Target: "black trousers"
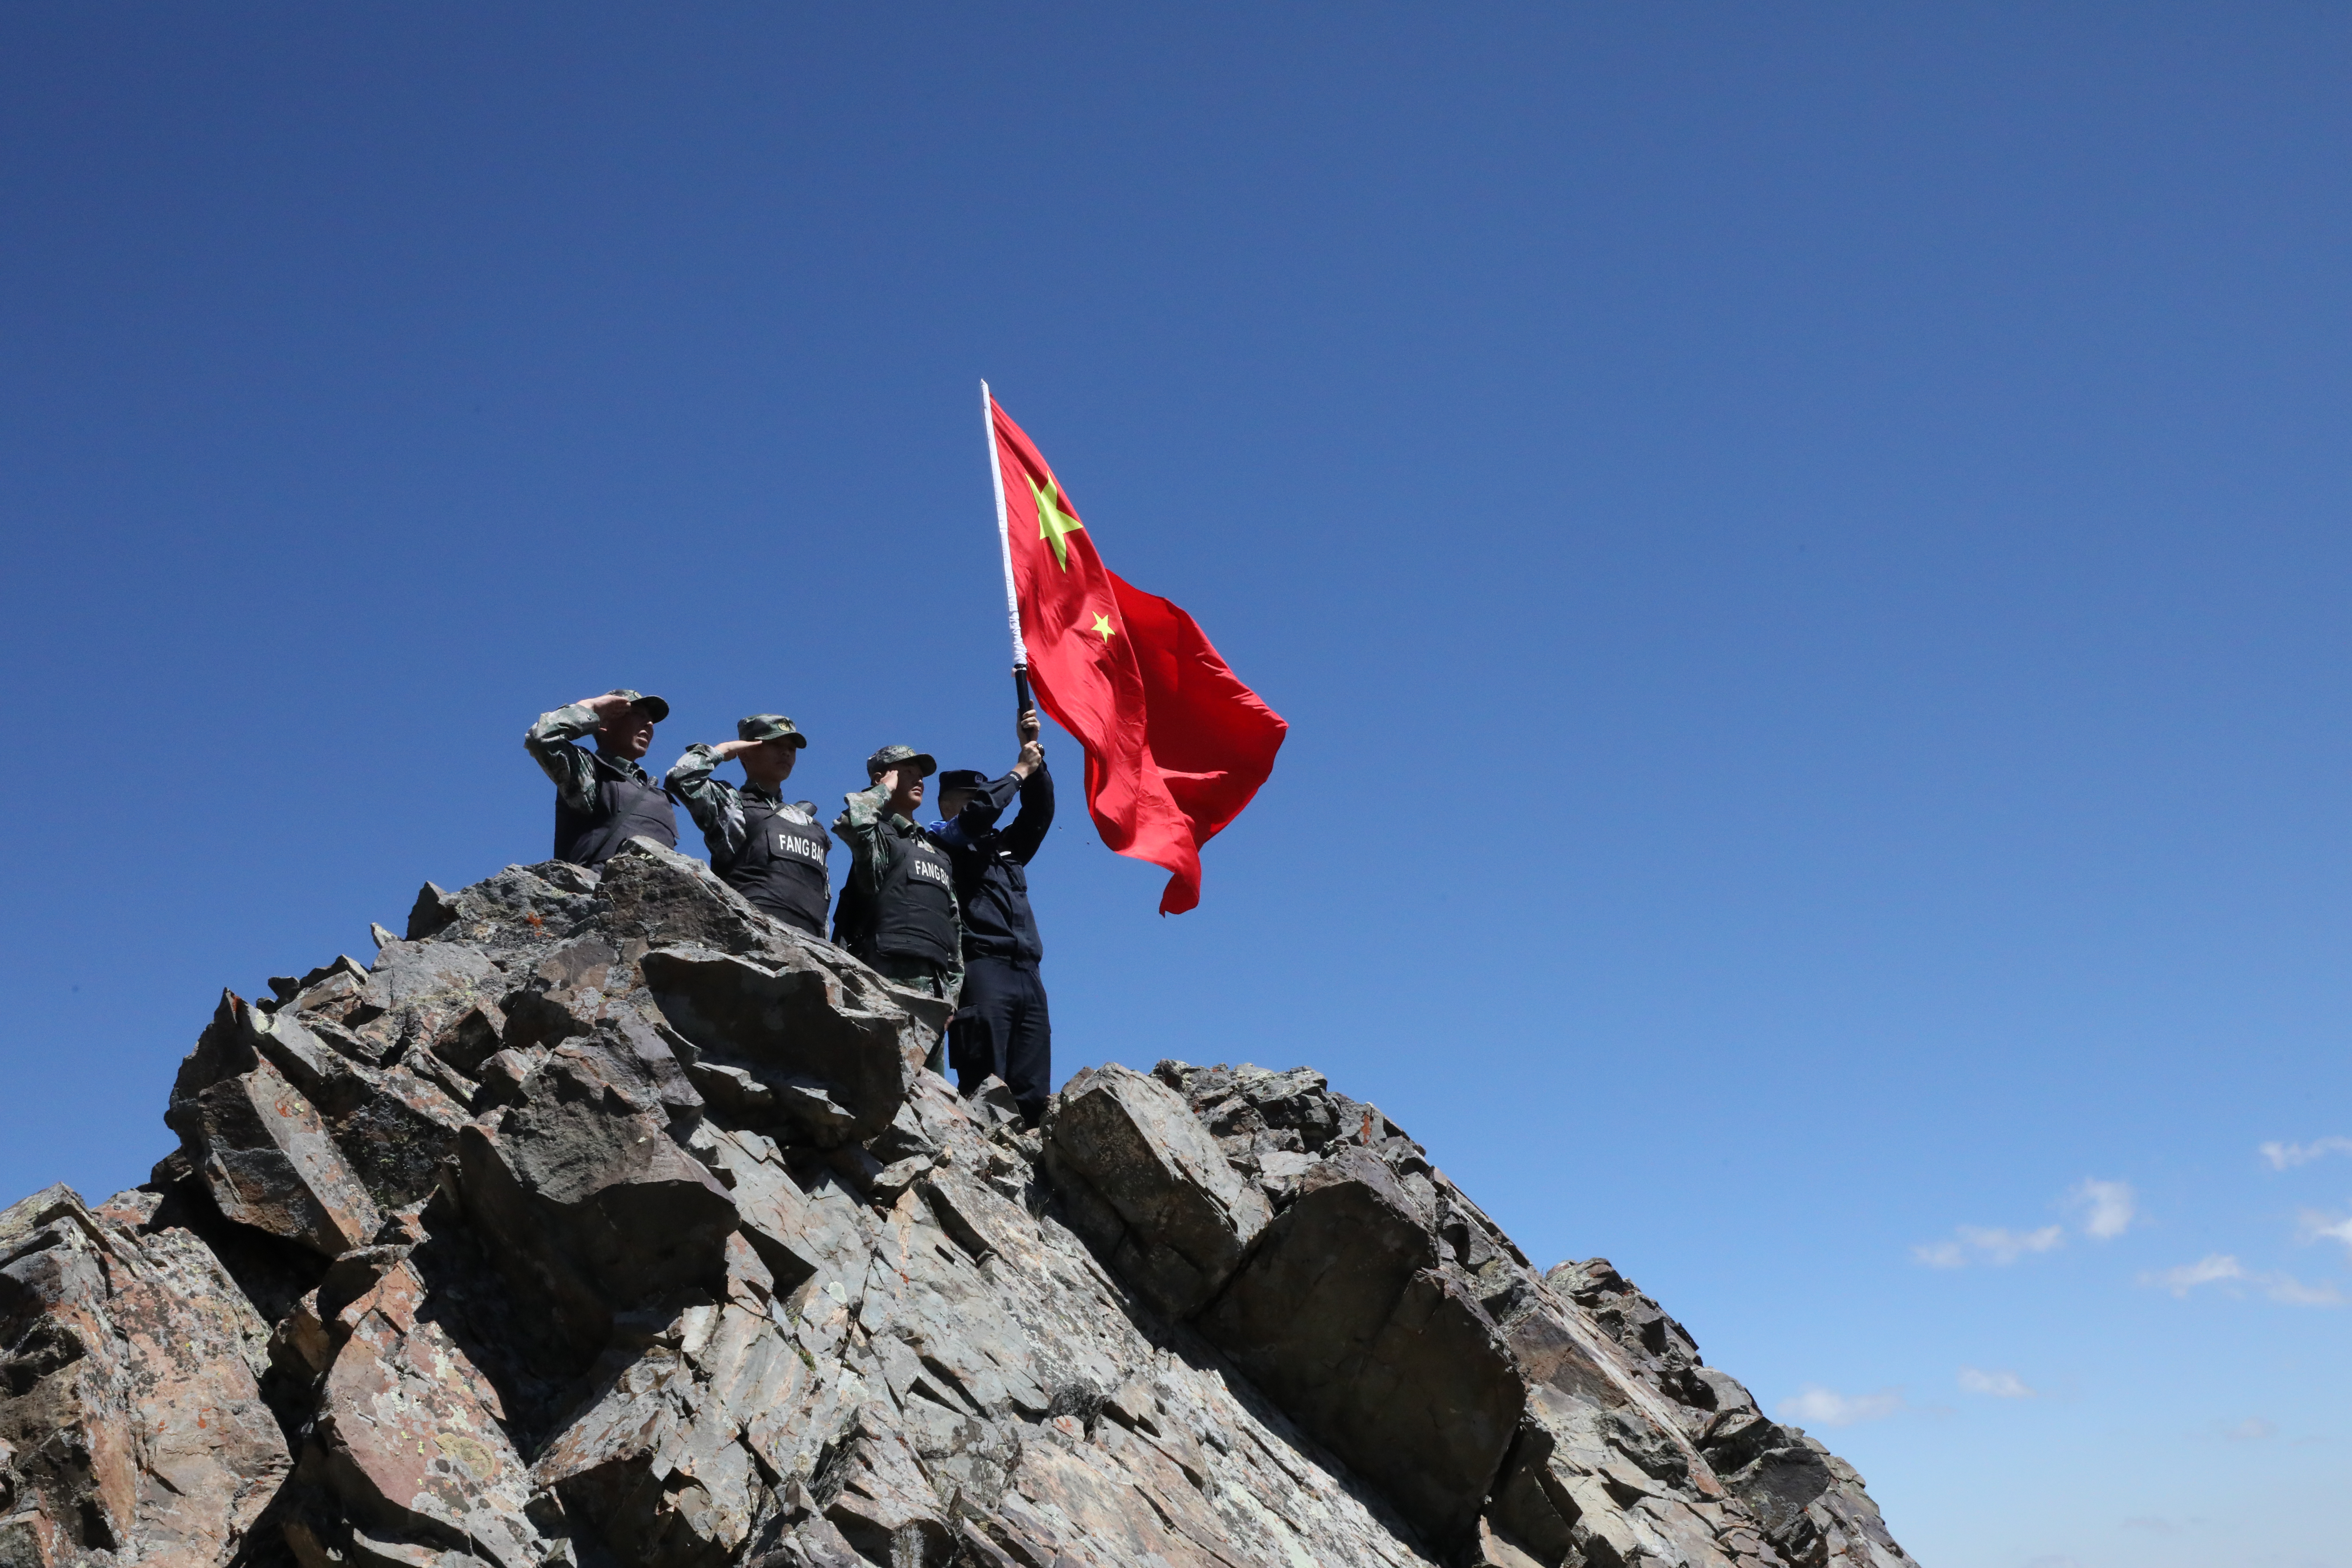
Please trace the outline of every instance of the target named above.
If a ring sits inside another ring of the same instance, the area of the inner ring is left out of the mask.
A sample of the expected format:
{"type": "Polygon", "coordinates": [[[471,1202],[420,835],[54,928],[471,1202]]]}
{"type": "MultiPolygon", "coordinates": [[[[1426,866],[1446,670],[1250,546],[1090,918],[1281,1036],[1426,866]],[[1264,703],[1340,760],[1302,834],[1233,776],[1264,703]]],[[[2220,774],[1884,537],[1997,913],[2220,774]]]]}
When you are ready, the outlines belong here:
{"type": "Polygon", "coordinates": [[[1003,1079],[1024,1115],[1033,1121],[1051,1094],[1050,1019],[1046,994],[1035,964],[1011,960],[982,957],[968,959],[964,982],[950,1030],[950,1061],[956,1070],[960,1092],[971,1096],[990,1075],[1003,1079]]]}

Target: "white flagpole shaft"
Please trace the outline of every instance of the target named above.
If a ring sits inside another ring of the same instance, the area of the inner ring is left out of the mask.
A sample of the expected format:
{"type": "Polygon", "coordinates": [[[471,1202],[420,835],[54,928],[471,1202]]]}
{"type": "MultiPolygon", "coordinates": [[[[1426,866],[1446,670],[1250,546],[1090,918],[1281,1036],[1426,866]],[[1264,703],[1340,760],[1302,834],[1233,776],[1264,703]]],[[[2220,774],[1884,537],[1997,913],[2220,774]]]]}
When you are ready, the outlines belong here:
{"type": "Polygon", "coordinates": [[[990,460],[1003,571],[1013,660],[1016,672],[1025,674],[1027,661],[1009,540],[1009,519],[991,394],[984,379],[981,384],[984,426],[990,460]]]}

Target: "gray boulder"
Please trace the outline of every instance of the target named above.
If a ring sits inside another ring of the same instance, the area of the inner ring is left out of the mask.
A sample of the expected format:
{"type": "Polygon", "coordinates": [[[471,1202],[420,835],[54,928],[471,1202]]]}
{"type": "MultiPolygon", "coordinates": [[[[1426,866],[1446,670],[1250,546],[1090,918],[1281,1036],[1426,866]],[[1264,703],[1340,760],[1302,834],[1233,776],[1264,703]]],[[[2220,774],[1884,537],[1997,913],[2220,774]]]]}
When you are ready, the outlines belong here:
{"type": "Polygon", "coordinates": [[[1113,1065],[1077,1073],[1053,1101],[1045,1144],[1046,1166],[1071,1203],[1072,1216],[1154,1309],[1172,1318],[1187,1318],[1221,1290],[1271,1216],[1271,1207],[1257,1189],[1243,1181],[1181,1098],[1152,1078],[1113,1065]]]}
{"type": "Polygon", "coordinates": [[[1365,1149],[1349,1148],[1308,1172],[1297,1194],[1199,1321],[1200,1330],[1296,1421],[1390,1493],[1402,1511],[1436,1541],[1453,1542],[1469,1531],[1517,1428],[1525,1394],[1507,1347],[1474,1296],[1439,1267],[1439,1247],[1388,1166],[1365,1149]]]}

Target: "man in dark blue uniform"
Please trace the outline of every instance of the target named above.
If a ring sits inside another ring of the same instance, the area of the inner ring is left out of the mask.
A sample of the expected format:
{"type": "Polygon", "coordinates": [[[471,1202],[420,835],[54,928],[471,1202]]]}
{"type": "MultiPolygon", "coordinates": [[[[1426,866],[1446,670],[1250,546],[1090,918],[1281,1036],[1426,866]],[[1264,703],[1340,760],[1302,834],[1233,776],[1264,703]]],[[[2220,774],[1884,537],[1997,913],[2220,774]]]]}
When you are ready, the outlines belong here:
{"type": "Polygon", "coordinates": [[[1052,780],[1045,763],[1036,712],[1030,709],[1019,718],[1020,755],[1010,773],[992,781],[975,770],[955,770],[939,774],[942,820],[929,831],[953,864],[963,927],[964,984],[950,1027],[949,1056],[961,1092],[969,1096],[992,1075],[1006,1082],[1027,1124],[1034,1125],[1052,1090],[1049,1005],[1038,972],[1043,952],[1027,891],[1025,867],[1038,850],[1052,823],[1055,807],[1052,780]],[[1000,829],[998,822],[1017,795],[1021,806],[1015,820],[1000,829]]]}

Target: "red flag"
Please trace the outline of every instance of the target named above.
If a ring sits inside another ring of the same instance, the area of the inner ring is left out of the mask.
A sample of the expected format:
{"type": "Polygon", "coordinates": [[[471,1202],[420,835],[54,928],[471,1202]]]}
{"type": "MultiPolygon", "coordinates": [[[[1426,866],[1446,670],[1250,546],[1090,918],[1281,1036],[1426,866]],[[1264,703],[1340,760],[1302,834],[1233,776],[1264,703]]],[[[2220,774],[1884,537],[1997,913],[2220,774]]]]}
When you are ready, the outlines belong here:
{"type": "Polygon", "coordinates": [[[1040,706],[1085,746],[1087,805],[1105,843],[1115,851],[1160,865],[1172,873],[1160,903],[1162,914],[1187,911],[1199,902],[1199,848],[1239,815],[1268,776],[1287,725],[1232,672],[1194,621],[1174,603],[1129,586],[1103,564],[1062,486],[1028,438],[991,397],[989,406],[1010,565],[1031,678],[1040,706]]]}

